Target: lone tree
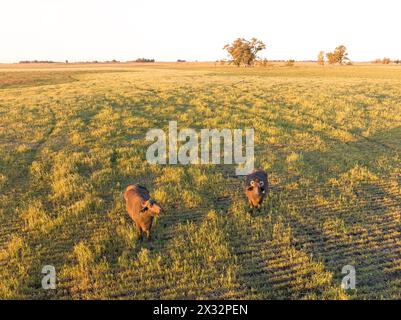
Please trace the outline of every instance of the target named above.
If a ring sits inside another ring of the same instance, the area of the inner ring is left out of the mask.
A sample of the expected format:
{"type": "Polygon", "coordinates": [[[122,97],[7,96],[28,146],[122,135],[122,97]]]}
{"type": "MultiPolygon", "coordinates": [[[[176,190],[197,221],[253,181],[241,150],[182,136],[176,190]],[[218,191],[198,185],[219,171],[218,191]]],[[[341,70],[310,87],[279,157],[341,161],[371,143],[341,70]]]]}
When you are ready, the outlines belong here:
{"type": "Polygon", "coordinates": [[[318,55],[318,58],[317,63],[320,65],[324,65],[325,63],[325,53],[324,51],[320,51],[318,55]]]}
{"type": "Polygon", "coordinates": [[[250,66],[254,64],[257,58],[257,53],[262,50],[266,48],[265,44],[261,41],[255,38],[248,40],[242,38],[238,38],[231,44],[225,45],[223,49],[228,52],[232,59],[229,63],[232,63],[239,67],[241,65],[250,66]]]}
{"type": "Polygon", "coordinates": [[[341,65],[345,62],[343,61],[349,61],[347,50],[345,46],[344,45],[340,45],[332,52],[327,53],[326,56],[328,60],[329,64],[333,64],[338,63],[341,65]]]}

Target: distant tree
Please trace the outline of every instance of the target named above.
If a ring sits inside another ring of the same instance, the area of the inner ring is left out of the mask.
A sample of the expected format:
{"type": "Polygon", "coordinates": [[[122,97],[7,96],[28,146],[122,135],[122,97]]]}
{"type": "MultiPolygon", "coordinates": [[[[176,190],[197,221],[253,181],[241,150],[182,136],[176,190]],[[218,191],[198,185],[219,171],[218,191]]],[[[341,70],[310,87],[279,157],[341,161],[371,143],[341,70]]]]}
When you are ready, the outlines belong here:
{"type": "Polygon", "coordinates": [[[241,38],[237,38],[232,44],[228,44],[223,47],[224,51],[225,49],[231,57],[232,60],[229,62],[234,64],[238,67],[242,65],[249,66],[253,65],[256,61],[258,52],[266,48],[265,44],[261,41],[255,38],[248,40],[241,38]]]}
{"type": "Polygon", "coordinates": [[[383,59],[376,59],[373,61],[372,62],[372,63],[379,64],[389,64],[391,63],[391,59],[389,58],[384,57],[383,59]]]}
{"type": "Polygon", "coordinates": [[[142,63],[154,63],[155,61],[155,59],[139,58],[135,60],[135,62],[142,63]]]}
{"type": "Polygon", "coordinates": [[[328,60],[329,64],[334,64],[339,63],[341,66],[345,61],[349,61],[347,50],[345,46],[341,45],[340,45],[332,52],[327,53],[326,56],[328,60]]]}
{"type": "Polygon", "coordinates": [[[334,53],[328,52],[326,55],[327,59],[329,64],[335,64],[337,62],[334,53]]]}
{"type": "Polygon", "coordinates": [[[258,65],[263,66],[261,67],[265,67],[269,66],[269,61],[265,58],[263,59],[261,59],[257,61],[258,65]]]}
{"type": "Polygon", "coordinates": [[[26,64],[30,63],[43,64],[56,63],[56,62],[49,60],[22,60],[24,61],[19,61],[20,64],[26,64]]]}
{"type": "Polygon", "coordinates": [[[318,58],[317,63],[320,65],[324,65],[325,63],[325,53],[324,51],[320,51],[318,55],[318,58]]]}
{"type": "Polygon", "coordinates": [[[285,66],[292,67],[294,66],[295,62],[295,60],[291,59],[289,60],[287,60],[285,64],[285,66]]]}

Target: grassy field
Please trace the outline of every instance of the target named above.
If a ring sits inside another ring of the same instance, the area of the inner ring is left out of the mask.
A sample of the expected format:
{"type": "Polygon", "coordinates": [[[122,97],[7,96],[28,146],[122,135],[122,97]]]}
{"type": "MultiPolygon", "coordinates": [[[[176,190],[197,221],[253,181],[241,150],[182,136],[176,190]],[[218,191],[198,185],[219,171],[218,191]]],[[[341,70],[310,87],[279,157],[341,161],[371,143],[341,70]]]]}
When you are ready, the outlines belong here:
{"type": "Polygon", "coordinates": [[[295,67],[239,68],[199,64],[121,65],[92,66],[0,66],[0,298],[59,299],[154,299],[162,298],[273,299],[401,299],[401,67],[360,65],[343,67],[320,67],[301,64],[295,67]],[[243,180],[234,176],[234,166],[154,166],[147,163],[145,157],[149,143],[144,136],[150,128],[167,129],[169,120],[177,120],[179,128],[255,128],[255,164],[267,169],[272,187],[268,199],[260,213],[249,214],[243,192],[243,180]],[[153,242],[136,242],[136,229],[126,213],[122,194],[126,184],[138,182],[147,186],[166,211],[156,222],[153,242]],[[54,265],[57,272],[57,290],[43,290],[41,269],[44,265],[54,265]],[[356,290],[348,291],[341,289],[342,267],[351,264],[356,268],[356,290]]]}

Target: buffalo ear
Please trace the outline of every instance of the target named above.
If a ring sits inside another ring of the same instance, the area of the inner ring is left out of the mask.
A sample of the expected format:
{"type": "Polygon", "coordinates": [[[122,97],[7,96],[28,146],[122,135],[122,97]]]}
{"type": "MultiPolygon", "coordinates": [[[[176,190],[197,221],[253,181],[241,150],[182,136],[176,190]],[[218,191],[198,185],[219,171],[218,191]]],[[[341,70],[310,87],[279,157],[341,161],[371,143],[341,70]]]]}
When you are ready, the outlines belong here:
{"type": "Polygon", "coordinates": [[[246,190],[249,191],[251,191],[255,188],[252,186],[248,186],[246,190]]]}

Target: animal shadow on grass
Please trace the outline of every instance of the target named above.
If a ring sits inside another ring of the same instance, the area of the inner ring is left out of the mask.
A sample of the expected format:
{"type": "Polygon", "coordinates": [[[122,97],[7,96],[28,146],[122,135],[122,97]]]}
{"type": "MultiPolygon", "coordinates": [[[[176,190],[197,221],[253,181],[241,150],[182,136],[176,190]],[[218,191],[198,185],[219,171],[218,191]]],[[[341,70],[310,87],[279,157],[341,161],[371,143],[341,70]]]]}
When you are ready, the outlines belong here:
{"type": "MultiPolygon", "coordinates": [[[[379,156],[387,159],[389,164],[393,164],[400,154],[395,142],[401,140],[399,127],[388,131],[349,143],[338,144],[325,152],[312,152],[304,154],[304,160],[311,169],[309,172],[319,171],[320,161],[327,159],[340,159],[346,152],[348,160],[341,162],[343,166],[339,172],[326,171],[322,176],[327,182],[322,184],[327,187],[329,179],[338,178],[342,173],[351,171],[357,162],[378,176],[384,178],[383,182],[375,182],[371,180],[360,181],[354,186],[350,187],[356,199],[351,204],[346,202],[338,204],[338,199],[330,204],[331,200],[327,198],[329,202],[324,205],[315,205],[305,201],[297,204],[295,214],[285,216],[285,220],[292,228],[296,246],[307,252],[324,263],[325,267],[334,275],[334,282],[340,284],[342,276],[341,271],[343,266],[350,264],[356,268],[358,279],[358,294],[371,298],[386,297],[386,288],[391,287],[390,283],[396,282],[400,275],[399,271],[388,271],[384,270],[395,261],[399,261],[401,256],[395,245],[387,237],[391,234],[399,238],[401,229],[393,212],[400,209],[400,197],[398,193],[387,191],[388,183],[387,173],[377,166],[376,161],[379,156]],[[340,232],[331,229],[323,230],[326,224],[330,229],[334,220],[344,224],[344,231],[340,232]],[[383,145],[382,141],[389,138],[393,139],[383,145]],[[383,286],[384,280],[388,285],[383,286]]],[[[316,194],[322,193],[320,189],[316,187],[316,194]]],[[[340,188],[336,193],[341,194],[340,188]]],[[[390,166],[388,172],[393,171],[390,166]]]]}

